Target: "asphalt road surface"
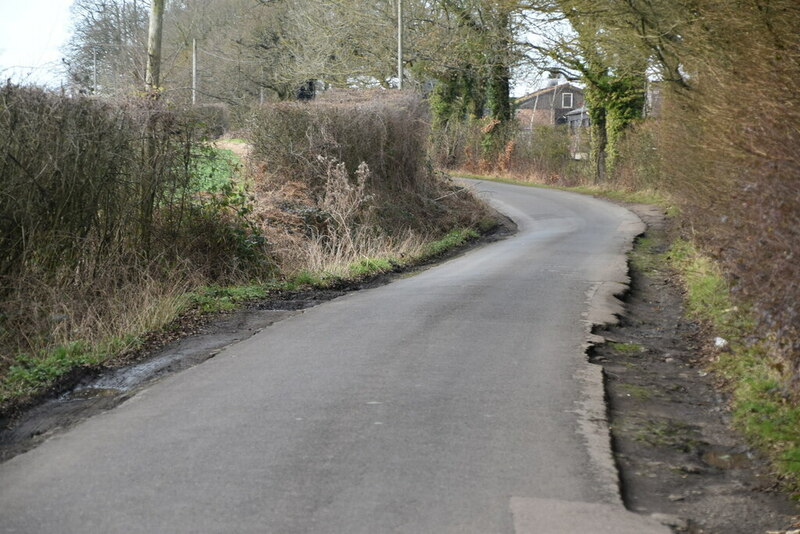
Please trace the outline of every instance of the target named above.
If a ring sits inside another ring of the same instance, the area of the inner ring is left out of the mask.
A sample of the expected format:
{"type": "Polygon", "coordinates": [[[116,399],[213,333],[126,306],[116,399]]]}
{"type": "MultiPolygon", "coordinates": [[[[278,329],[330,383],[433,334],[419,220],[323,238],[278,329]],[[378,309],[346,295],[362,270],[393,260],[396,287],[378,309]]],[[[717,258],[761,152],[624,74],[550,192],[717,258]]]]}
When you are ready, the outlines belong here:
{"type": "Polygon", "coordinates": [[[626,281],[624,254],[642,223],[630,211],[596,199],[555,191],[477,182],[473,185],[520,226],[512,238],[478,248],[426,271],[379,288],[349,294],[278,323],[200,365],[156,382],[117,408],[90,419],[0,466],[0,529],[4,532],[49,533],[542,533],[629,533],[670,532],[653,519],[626,512],[621,504],[605,426],[600,373],[584,356],[589,321],[607,317],[617,306],[609,296],[626,281]]]}

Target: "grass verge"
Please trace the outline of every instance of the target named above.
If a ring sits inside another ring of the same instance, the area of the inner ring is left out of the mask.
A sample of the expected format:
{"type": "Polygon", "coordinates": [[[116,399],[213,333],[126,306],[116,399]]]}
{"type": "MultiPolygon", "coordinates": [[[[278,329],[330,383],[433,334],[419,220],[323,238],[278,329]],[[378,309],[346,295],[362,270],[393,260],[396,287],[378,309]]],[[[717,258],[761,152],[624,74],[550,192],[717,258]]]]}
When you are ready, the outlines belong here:
{"type": "Polygon", "coordinates": [[[416,255],[399,258],[363,258],[340,270],[345,275],[302,271],[281,280],[271,280],[263,283],[234,286],[204,286],[180,295],[164,296],[159,302],[151,301],[151,307],[158,308],[157,320],[153,318],[145,323],[137,322],[132,333],[117,335],[100,342],[78,340],[35,354],[19,354],[0,383],[0,414],[45,393],[71,373],[81,369],[95,369],[107,365],[114,366],[114,360],[124,353],[141,347],[148,335],[158,331],[166,331],[184,315],[190,313],[208,315],[232,311],[250,302],[266,298],[273,292],[303,289],[323,289],[422,264],[462,246],[480,236],[476,229],[460,228],[452,231],[440,239],[426,243],[416,255]]]}
{"type": "Polygon", "coordinates": [[[479,230],[471,228],[456,228],[439,239],[405,249],[398,249],[391,253],[373,257],[363,257],[346,265],[332,265],[316,271],[302,270],[288,278],[283,289],[294,290],[302,287],[324,289],[390,272],[395,272],[431,261],[450,251],[461,247],[494,228],[497,224],[495,220],[490,224],[486,221],[480,221],[479,230]]]}
{"type": "Polygon", "coordinates": [[[793,402],[785,385],[782,366],[770,357],[767,343],[759,338],[752,311],[732,299],[729,285],[714,262],[702,254],[693,243],[678,239],[661,258],[679,273],[686,290],[687,315],[710,326],[716,335],[716,353],[712,361],[712,368],[724,381],[725,387],[730,393],[735,426],[741,430],[752,444],[767,453],[785,485],[796,497],[800,497],[800,408],[793,402]]]}

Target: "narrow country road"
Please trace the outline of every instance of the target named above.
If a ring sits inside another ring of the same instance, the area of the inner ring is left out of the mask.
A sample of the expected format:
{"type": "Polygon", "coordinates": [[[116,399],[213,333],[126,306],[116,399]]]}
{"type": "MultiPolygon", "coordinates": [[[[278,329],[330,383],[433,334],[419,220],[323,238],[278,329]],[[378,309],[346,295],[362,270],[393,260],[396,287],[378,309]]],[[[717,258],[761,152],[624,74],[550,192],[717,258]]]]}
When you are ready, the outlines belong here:
{"type": "Polygon", "coordinates": [[[516,236],[477,249],[417,275],[381,287],[347,295],[276,324],[198,366],[159,381],[114,410],[95,417],[0,466],[0,528],[4,532],[47,533],[540,533],[669,533],[653,519],[626,512],[620,502],[606,431],[599,370],[586,362],[587,319],[598,320],[615,310],[611,296],[626,280],[624,254],[642,223],[626,209],[595,199],[562,192],[474,181],[474,186],[520,226],[516,236]]]}

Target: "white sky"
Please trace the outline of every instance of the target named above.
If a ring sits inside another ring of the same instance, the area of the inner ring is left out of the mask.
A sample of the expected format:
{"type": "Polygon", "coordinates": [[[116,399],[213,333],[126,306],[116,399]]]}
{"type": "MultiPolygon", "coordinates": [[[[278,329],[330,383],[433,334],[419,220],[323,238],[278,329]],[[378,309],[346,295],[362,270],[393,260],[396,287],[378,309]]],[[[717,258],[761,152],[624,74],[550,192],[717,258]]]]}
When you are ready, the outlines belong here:
{"type": "Polygon", "coordinates": [[[56,87],[60,84],[63,76],[60,47],[64,45],[69,36],[71,28],[70,8],[73,0],[0,0],[0,83],[9,78],[16,82],[23,82],[56,87]]]}

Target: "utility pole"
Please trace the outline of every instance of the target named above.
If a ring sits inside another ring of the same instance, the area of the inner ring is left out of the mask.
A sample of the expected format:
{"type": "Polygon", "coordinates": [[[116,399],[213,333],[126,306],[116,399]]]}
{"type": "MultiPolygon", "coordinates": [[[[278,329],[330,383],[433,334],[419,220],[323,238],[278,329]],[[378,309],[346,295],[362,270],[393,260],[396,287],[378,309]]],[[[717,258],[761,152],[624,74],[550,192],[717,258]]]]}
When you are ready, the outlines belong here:
{"type": "Polygon", "coordinates": [[[404,36],[403,19],[403,0],[397,0],[397,65],[398,85],[398,89],[403,90],[403,46],[404,48],[403,40],[404,36]]]}
{"type": "Polygon", "coordinates": [[[193,107],[196,103],[197,89],[197,46],[196,39],[193,39],[192,44],[192,103],[193,107]]]}
{"type": "Polygon", "coordinates": [[[158,89],[160,81],[161,44],[162,42],[162,26],[165,0],[152,0],[149,22],[148,45],[148,54],[145,80],[146,90],[150,95],[154,95],[158,89]]]}

